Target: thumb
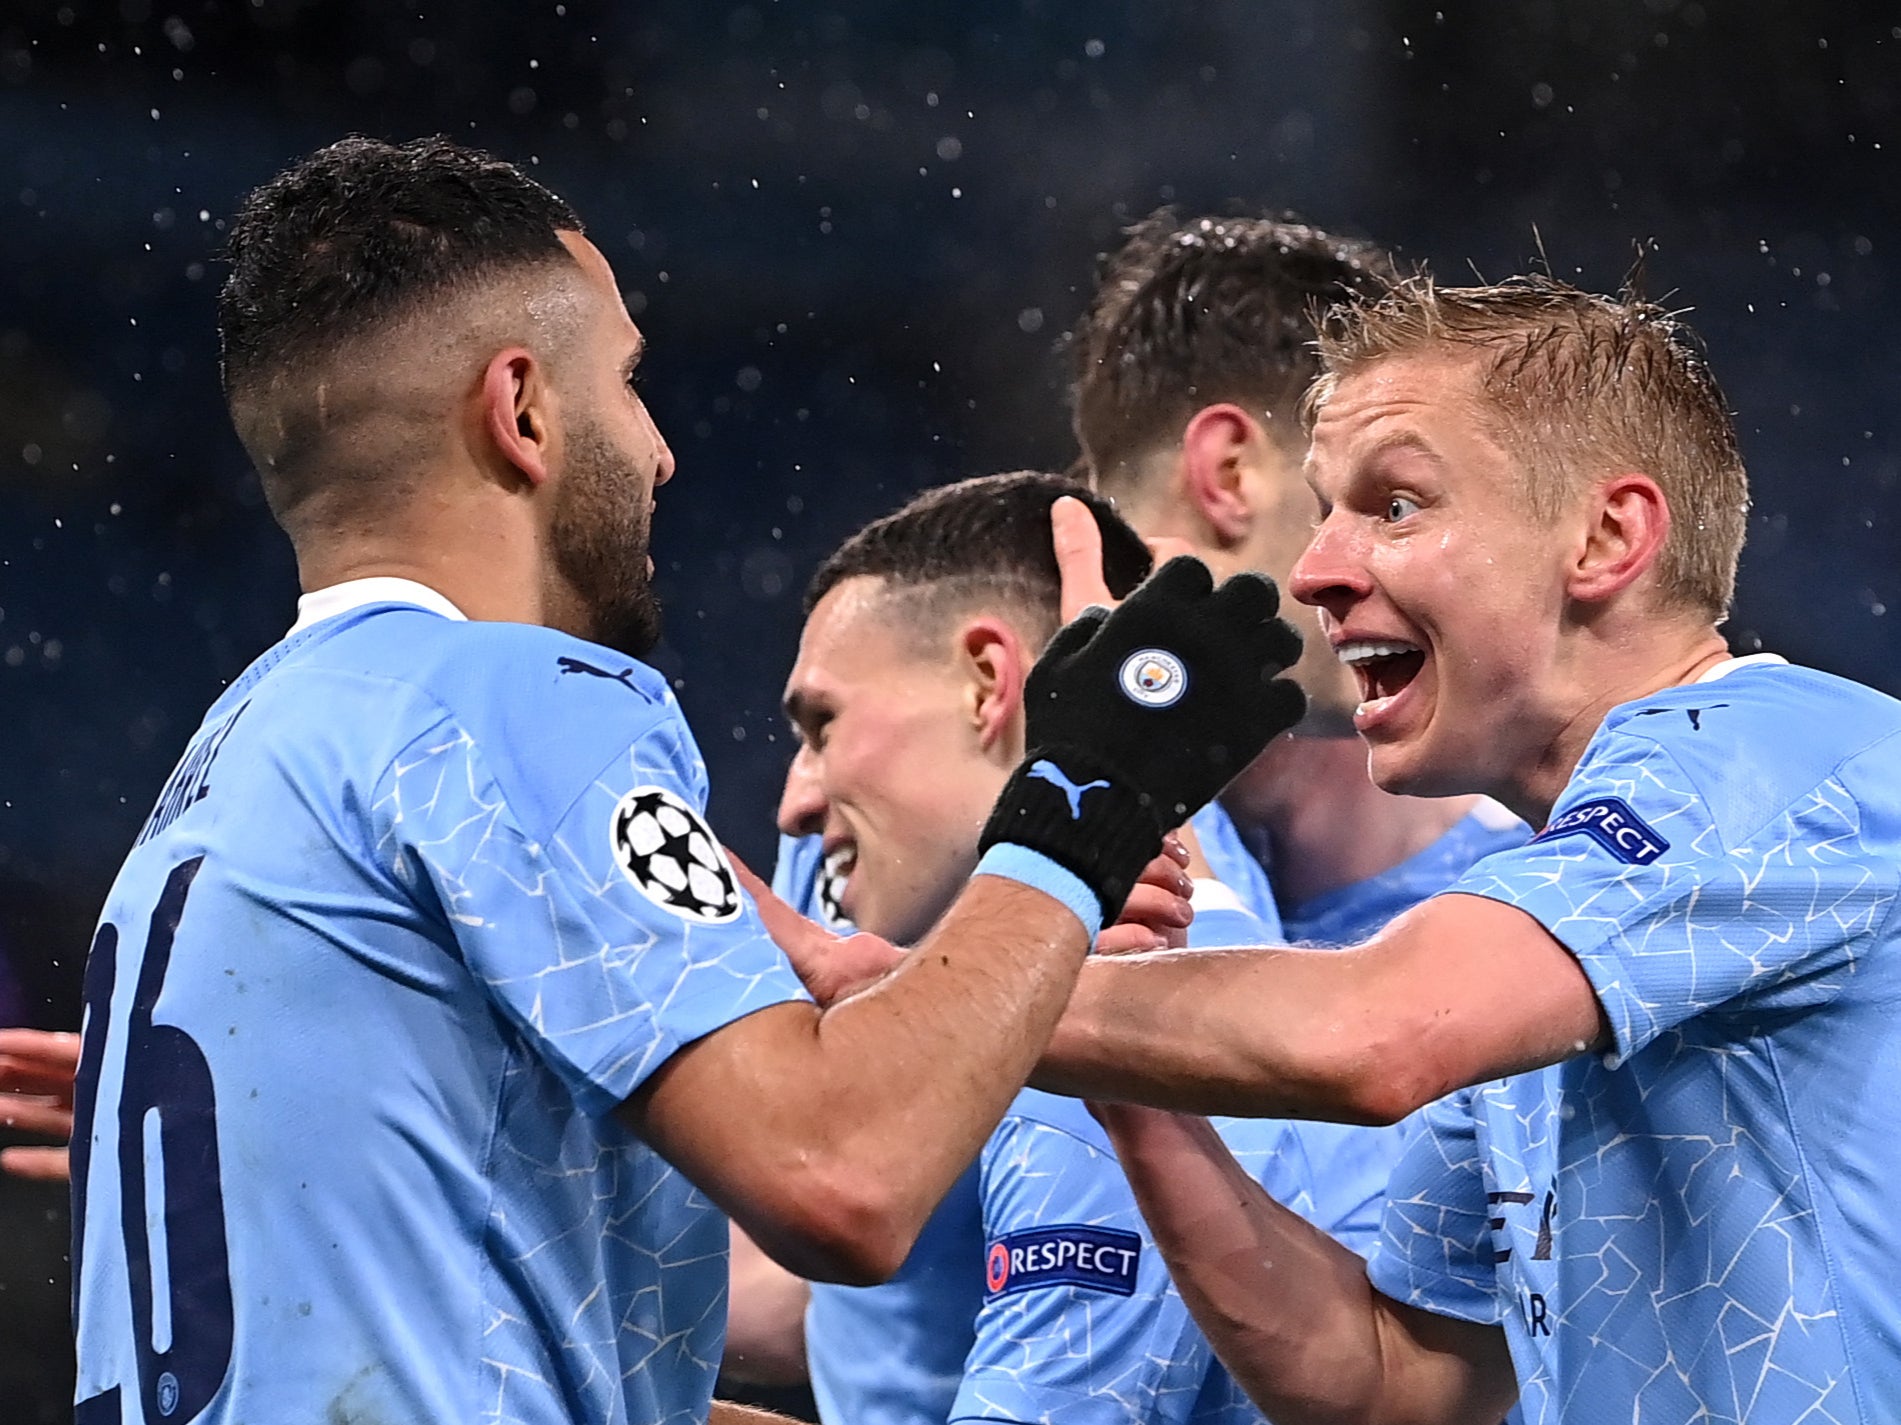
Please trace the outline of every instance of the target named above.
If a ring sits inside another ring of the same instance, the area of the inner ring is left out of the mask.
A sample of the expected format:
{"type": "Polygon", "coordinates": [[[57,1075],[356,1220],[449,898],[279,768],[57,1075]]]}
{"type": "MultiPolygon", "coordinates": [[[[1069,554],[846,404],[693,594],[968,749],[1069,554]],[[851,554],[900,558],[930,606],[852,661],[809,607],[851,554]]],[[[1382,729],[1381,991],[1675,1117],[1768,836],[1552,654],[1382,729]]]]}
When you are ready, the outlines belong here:
{"type": "Polygon", "coordinates": [[[806,956],[822,952],[837,936],[806,917],[784,901],[735,854],[729,848],[722,848],[732,866],[739,883],[755,904],[769,935],[798,967],[806,956]]]}
{"type": "Polygon", "coordinates": [[[1060,607],[1062,620],[1067,623],[1092,604],[1113,607],[1117,601],[1111,594],[1103,574],[1101,533],[1093,512],[1081,501],[1071,496],[1063,496],[1053,503],[1050,513],[1053,543],[1061,581],[1060,607]]]}

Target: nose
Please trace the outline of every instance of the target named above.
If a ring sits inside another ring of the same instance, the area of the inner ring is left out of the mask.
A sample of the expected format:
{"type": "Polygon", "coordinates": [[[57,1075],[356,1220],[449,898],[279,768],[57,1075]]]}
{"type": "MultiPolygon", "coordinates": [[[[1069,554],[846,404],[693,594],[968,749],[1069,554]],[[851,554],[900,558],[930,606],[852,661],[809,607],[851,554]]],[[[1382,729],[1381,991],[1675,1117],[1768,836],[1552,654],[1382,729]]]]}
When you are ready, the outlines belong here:
{"type": "Polygon", "coordinates": [[[669,444],[659,433],[656,426],[654,433],[658,451],[654,484],[656,488],[669,482],[676,472],[675,458],[669,444]]]}
{"type": "Polygon", "coordinates": [[[818,774],[817,759],[809,746],[802,743],[789,766],[776,817],[780,832],[794,836],[821,834],[829,805],[818,774]]]}
{"type": "Polygon", "coordinates": [[[1338,511],[1324,519],[1291,571],[1288,582],[1289,593],[1300,602],[1323,610],[1342,621],[1348,608],[1368,595],[1371,585],[1360,545],[1338,511]]]}

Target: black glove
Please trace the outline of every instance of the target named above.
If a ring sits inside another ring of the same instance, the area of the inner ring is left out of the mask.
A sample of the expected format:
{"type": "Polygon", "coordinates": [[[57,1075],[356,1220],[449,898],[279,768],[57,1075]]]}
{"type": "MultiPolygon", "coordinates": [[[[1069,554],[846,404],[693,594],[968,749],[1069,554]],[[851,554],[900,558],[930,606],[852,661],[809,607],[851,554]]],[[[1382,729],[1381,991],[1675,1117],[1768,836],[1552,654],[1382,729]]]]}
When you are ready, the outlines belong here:
{"type": "Polygon", "coordinates": [[[1112,612],[1092,608],[1060,630],[1031,671],[1026,688],[1026,757],[1004,789],[982,834],[981,849],[1005,842],[1034,850],[1063,866],[1096,891],[1106,924],[1114,921],[1145,865],[1159,853],[1163,836],[1205,805],[1279,733],[1297,724],[1305,710],[1305,696],[1293,681],[1277,676],[1299,658],[1301,635],[1277,614],[1278,592],[1270,579],[1240,574],[1214,588],[1209,570],[1198,559],[1175,557],[1112,612]]]}

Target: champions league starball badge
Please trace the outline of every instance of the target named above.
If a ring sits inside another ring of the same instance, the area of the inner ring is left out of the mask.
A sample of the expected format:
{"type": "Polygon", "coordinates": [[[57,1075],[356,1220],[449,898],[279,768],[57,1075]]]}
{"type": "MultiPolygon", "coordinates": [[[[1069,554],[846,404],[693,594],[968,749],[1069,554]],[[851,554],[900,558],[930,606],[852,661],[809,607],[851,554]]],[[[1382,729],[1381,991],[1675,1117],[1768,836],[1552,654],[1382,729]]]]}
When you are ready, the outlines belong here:
{"type": "Polygon", "coordinates": [[[707,923],[727,923],[739,915],[741,901],[736,880],[709,827],[690,804],[667,788],[649,786],[632,789],[617,804],[610,819],[610,842],[614,860],[629,880],[647,899],[683,919],[707,923]]]}
{"type": "Polygon", "coordinates": [[[1187,688],[1187,671],[1178,657],[1164,650],[1151,648],[1134,652],[1123,662],[1117,679],[1124,694],[1138,704],[1153,708],[1164,708],[1172,705],[1182,697],[1187,688]]]}

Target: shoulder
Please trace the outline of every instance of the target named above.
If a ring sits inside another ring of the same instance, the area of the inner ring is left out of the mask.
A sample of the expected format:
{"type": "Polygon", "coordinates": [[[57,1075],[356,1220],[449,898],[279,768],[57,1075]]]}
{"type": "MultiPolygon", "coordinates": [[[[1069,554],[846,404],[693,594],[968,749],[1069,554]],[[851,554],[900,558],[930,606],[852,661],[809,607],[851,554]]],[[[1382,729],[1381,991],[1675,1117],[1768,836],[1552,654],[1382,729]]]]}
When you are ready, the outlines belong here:
{"type": "Polygon", "coordinates": [[[471,745],[524,819],[546,826],[595,775],[634,748],[634,763],[662,774],[662,780],[696,803],[704,802],[704,772],[699,753],[663,675],[636,660],[548,628],[524,624],[450,620],[419,609],[388,608],[371,612],[315,649],[308,662],[379,677],[405,686],[439,711],[471,745]]]}
{"type": "Polygon", "coordinates": [[[1736,844],[1776,821],[1826,785],[1850,778],[1842,793],[1853,800],[1861,789],[1892,781],[1901,768],[1901,702],[1860,684],[1811,669],[1776,663],[1741,666],[1715,681],[1676,686],[1614,708],[1580,762],[1553,819],[1538,839],[1548,839],[1567,818],[1616,800],[1667,813],[1690,803],[1698,804],[1725,843],[1736,844]],[[1871,756],[1885,772],[1871,779],[1866,775],[1871,756]]]}

